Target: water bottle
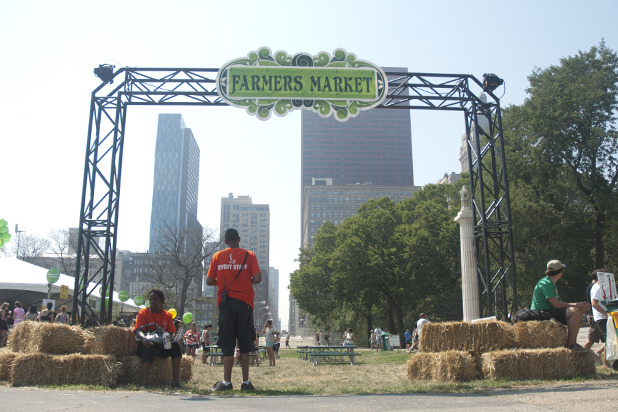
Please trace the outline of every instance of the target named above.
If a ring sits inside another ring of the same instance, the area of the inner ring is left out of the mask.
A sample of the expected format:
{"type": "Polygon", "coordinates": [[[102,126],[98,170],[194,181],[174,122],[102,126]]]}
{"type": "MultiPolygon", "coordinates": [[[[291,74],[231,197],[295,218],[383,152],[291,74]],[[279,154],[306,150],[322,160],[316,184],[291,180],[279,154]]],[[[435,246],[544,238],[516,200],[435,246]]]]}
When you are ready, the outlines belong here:
{"type": "Polygon", "coordinates": [[[163,345],[164,349],[168,350],[171,349],[172,345],[171,338],[170,334],[168,332],[164,332],[163,335],[163,345]]]}

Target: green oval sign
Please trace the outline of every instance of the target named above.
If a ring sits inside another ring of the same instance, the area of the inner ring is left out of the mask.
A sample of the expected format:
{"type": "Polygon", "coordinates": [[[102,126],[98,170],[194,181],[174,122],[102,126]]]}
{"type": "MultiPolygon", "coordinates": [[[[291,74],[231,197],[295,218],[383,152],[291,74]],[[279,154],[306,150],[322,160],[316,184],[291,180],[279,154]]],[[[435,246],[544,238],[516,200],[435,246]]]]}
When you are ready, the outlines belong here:
{"type": "Polygon", "coordinates": [[[235,59],[222,66],[218,73],[216,83],[219,96],[230,105],[245,108],[248,113],[266,121],[273,111],[277,116],[283,116],[292,111],[299,109],[311,110],[323,117],[334,115],[338,121],[345,121],[358,115],[359,111],[371,109],[381,104],[386,97],[388,89],[388,82],[385,72],[378,66],[366,61],[356,59],[356,56],[341,49],[336,49],[331,57],[329,53],[321,52],[314,56],[302,52],[292,56],[283,51],[279,51],[272,55],[270,48],[264,47],[255,52],[250,52],[246,58],[235,59]]]}
{"type": "Polygon", "coordinates": [[[129,294],[128,292],[123,290],[118,293],[118,299],[122,302],[126,302],[129,298],[129,294]]]}
{"type": "Polygon", "coordinates": [[[48,283],[52,283],[52,284],[58,281],[60,274],[59,270],[55,268],[52,268],[48,270],[47,275],[47,279],[48,283]]]}
{"type": "Polygon", "coordinates": [[[135,304],[138,306],[139,306],[143,305],[144,301],[144,298],[141,296],[135,296],[134,299],[135,304]]]}
{"type": "MultiPolygon", "coordinates": [[[[110,288],[107,288],[106,293],[107,297],[111,296],[110,295],[110,288]]],[[[99,295],[102,296],[103,296],[102,287],[102,285],[99,289],[99,295]]]]}

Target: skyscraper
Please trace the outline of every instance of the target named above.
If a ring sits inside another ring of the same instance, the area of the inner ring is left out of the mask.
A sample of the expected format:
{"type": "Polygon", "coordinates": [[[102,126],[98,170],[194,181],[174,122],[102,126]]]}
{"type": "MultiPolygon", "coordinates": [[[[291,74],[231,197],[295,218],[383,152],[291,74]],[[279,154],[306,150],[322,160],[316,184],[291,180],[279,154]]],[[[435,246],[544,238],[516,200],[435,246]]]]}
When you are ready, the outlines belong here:
{"type": "Polygon", "coordinates": [[[154,178],[150,233],[149,251],[153,253],[160,249],[162,240],[160,236],[161,229],[167,227],[176,229],[179,234],[189,231],[199,231],[201,237],[202,227],[197,219],[200,151],[191,129],[187,128],[181,114],[159,114],[156,144],[154,178]]]}
{"type": "Polygon", "coordinates": [[[269,267],[269,300],[272,304],[272,319],[274,319],[275,325],[277,330],[281,331],[281,325],[279,315],[280,312],[279,307],[279,270],[273,267],[269,267]]]}
{"type": "MultiPolygon", "coordinates": [[[[388,196],[394,201],[412,196],[415,191],[413,173],[411,123],[410,110],[400,109],[374,109],[360,112],[358,116],[345,122],[339,122],[333,117],[323,118],[313,112],[302,110],[301,115],[301,247],[312,247],[315,234],[324,222],[331,221],[336,224],[355,213],[360,205],[369,199],[388,196]]],[[[303,314],[291,298],[290,309],[289,330],[297,334],[305,334],[309,331],[303,323],[303,314]]],[[[384,67],[385,72],[408,72],[407,68],[397,67],[384,67]]]]}
{"type": "MultiPolygon", "coordinates": [[[[301,231],[302,247],[310,246],[306,241],[312,237],[306,234],[305,219],[309,213],[305,208],[309,203],[305,197],[309,194],[305,189],[309,186],[327,184],[339,187],[354,184],[396,187],[414,187],[412,152],[411,119],[410,110],[382,109],[374,109],[361,112],[358,116],[345,122],[339,122],[333,117],[323,118],[311,111],[301,111],[301,215],[303,219],[301,231]]],[[[407,72],[407,68],[383,68],[387,72],[407,72]]]]}
{"type": "Polygon", "coordinates": [[[241,247],[248,250],[255,252],[257,256],[262,275],[262,283],[254,285],[255,295],[255,301],[269,301],[269,254],[270,224],[270,213],[268,204],[253,204],[251,197],[247,196],[239,196],[235,198],[231,192],[226,198],[221,198],[221,212],[220,229],[222,238],[227,228],[234,228],[238,230],[241,240],[241,247]]]}

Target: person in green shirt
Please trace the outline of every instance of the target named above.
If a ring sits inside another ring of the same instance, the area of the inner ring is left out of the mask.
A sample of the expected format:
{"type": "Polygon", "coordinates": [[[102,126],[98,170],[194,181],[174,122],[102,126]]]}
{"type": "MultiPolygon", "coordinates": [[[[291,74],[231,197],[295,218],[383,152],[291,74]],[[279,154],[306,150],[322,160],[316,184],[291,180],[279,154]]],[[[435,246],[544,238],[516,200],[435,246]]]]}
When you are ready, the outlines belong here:
{"type": "Polygon", "coordinates": [[[552,317],[563,324],[567,325],[568,333],[567,343],[566,347],[581,353],[587,352],[587,349],[576,343],[577,335],[581,324],[583,313],[589,311],[591,306],[588,302],[566,303],[560,297],[556,284],[561,278],[566,267],[560,260],[550,260],[547,264],[546,276],[539,281],[535,287],[531,306],[531,310],[540,310],[548,312],[552,317]]]}

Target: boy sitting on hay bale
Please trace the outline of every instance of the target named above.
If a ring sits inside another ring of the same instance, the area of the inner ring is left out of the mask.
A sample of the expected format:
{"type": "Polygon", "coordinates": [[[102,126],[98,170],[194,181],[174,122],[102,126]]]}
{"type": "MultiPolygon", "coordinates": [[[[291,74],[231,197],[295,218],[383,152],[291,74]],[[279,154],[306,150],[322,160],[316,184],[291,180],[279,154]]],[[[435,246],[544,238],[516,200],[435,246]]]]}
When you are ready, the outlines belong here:
{"type": "Polygon", "coordinates": [[[567,303],[561,300],[556,284],[561,278],[566,267],[560,260],[550,260],[547,264],[546,276],[539,281],[535,287],[531,306],[531,310],[547,311],[554,319],[567,326],[568,330],[567,344],[567,348],[581,353],[585,353],[589,350],[576,343],[577,335],[581,324],[583,313],[590,310],[591,306],[588,302],[567,303]]]}
{"type": "Polygon", "coordinates": [[[162,308],[165,300],[164,293],[158,289],[152,289],[149,293],[149,297],[150,307],[142,309],[138,314],[134,330],[140,342],[138,342],[136,353],[141,359],[143,367],[144,377],[143,386],[148,389],[150,378],[150,371],[155,355],[164,358],[171,357],[172,361],[172,388],[183,388],[179,381],[180,365],[182,355],[178,342],[171,342],[171,336],[175,335],[176,329],[171,314],[162,308]],[[161,343],[152,343],[148,336],[144,332],[143,328],[152,331],[156,331],[156,326],[145,326],[154,323],[171,335],[169,337],[170,348],[165,348],[161,343]]]}

